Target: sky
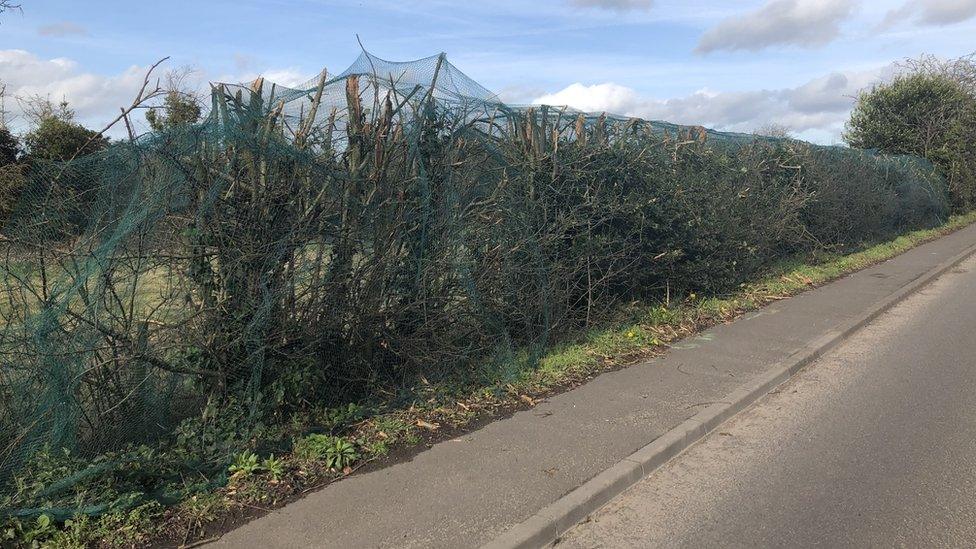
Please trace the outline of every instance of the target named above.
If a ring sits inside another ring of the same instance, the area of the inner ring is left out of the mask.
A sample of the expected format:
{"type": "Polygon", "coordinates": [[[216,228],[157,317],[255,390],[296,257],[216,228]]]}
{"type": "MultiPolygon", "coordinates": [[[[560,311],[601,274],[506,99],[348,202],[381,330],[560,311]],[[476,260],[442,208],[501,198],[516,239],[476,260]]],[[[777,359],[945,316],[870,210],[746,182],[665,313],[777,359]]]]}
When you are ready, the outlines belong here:
{"type": "Polygon", "coordinates": [[[776,124],[802,138],[825,144],[840,142],[843,126],[858,91],[894,75],[898,62],[925,53],[952,59],[976,51],[976,0],[411,0],[213,0],[150,2],[103,0],[19,0],[23,10],[0,13],[0,86],[6,86],[4,106],[9,127],[21,132],[27,123],[17,99],[37,95],[70,102],[80,122],[99,130],[131,102],[149,65],[168,55],[163,71],[192,67],[194,84],[204,89],[208,81],[241,82],[260,76],[288,85],[306,81],[324,68],[338,74],[360,53],[357,34],[369,52],[388,60],[411,60],[445,51],[453,64],[507,101],[520,104],[545,103],[747,133],[776,124]]]}

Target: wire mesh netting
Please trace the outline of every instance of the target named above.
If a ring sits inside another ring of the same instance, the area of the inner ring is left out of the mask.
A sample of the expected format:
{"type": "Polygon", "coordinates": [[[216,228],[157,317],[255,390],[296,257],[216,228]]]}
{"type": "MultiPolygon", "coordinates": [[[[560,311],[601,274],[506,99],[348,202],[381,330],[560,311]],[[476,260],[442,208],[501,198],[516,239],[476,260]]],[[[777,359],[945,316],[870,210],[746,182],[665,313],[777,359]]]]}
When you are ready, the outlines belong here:
{"type": "Polygon", "coordinates": [[[224,482],[228,462],[262,428],[306,407],[362,401],[417,382],[491,369],[519,352],[533,353],[607,315],[619,304],[682,291],[727,292],[782,258],[813,251],[848,249],[911,229],[938,224],[948,216],[945,181],[921,158],[883,156],[856,150],[540,106],[509,106],[448,62],[443,54],[410,62],[389,62],[364,52],[348,70],[292,89],[267,82],[214,85],[206,120],[139,137],[66,164],[35,164],[27,175],[17,205],[2,223],[0,302],[0,513],[17,516],[95,514],[153,500],[174,501],[190,490],[224,482]]]}

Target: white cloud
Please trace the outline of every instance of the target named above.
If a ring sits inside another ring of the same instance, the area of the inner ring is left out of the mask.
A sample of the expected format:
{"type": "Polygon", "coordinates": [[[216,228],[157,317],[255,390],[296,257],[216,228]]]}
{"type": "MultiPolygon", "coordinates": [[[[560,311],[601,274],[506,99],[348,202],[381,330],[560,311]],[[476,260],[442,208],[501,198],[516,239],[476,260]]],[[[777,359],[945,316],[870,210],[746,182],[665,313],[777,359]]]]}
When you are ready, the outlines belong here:
{"type": "Polygon", "coordinates": [[[530,103],[536,98],[545,95],[546,91],[544,87],[522,84],[512,84],[495,90],[500,100],[506,103],[514,105],[520,105],[530,103]]]}
{"type": "Polygon", "coordinates": [[[834,72],[811,80],[795,88],[781,90],[790,110],[807,115],[828,112],[848,112],[858,92],[878,82],[890,79],[897,71],[897,65],[892,63],[871,70],[834,72]]]}
{"type": "Polygon", "coordinates": [[[87,29],[80,25],[75,23],[64,21],[45,25],[38,28],[38,34],[42,36],[55,37],[80,36],[84,36],[88,34],[87,29]]]}
{"type": "MultiPolygon", "coordinates": [[[[16,131],[23,131],[28,123],[21,110],[21,106],[14,98],[40,95],[54,101],[67,100],[74,111],[79,122],[91,128],[100,129],[117,116],[120,107],[129,105],[141,86],[147,67],[132,66],[114,75],[102,75],[85,71],[74,61],[64,57],[45,59],[23,49],[0,50],[0,85],[5,86],[7,122],[16,131]]],[[[263,75],[266,79],[287,86],[294,86],[306,82],[314,75],[295,68],[264,71],[263,75]]],[[[228,76],[214,80],[233,82],[248,82],[257,77],[259,73],[249,73],[228,76]]],[[[207,75],[193,74],[192,81],[185,83],[198,91],[206,89],[207,75]]],[[[108,135],[119,138],[125,134],[125,128],[118,124],[108,135]]],[[[141,123],[141,116],[137,116],[135,122],[138,130],[146,130],[147,126],[141,123]]],[[[164,66],[157,69],[161,78],[169,67],[164,66]]]]}
{"type": "Polygon", "coordinates": [[[538,104],[565,105],[587,112],[604,112],[689,125],[701,125],[719,130],[747,132],[772,124],[781,125],[797,133],[814,136],[820,141],[833,141],[838,139],[858,91],[893,73],[894,67],[890,65],[871,70],[836,72],[813,79],[797,87],[771,90],[721,91],[702,89],[684,96],[662,99],[643,96],[632,88],[609,82],[595,85],[573,84],[558,92],[540,96],[532,102],[538,104]]]}
{"type": "Polygon", "coordinates": [[[74,61],[66,58],[43,59],[32,53],[22,50],[0,50],[0,84],[5,85],[8,99],[6,106],[13,116],[11,124],[15,129],[23,125],[24,121],[17,104],[9,99],[14,97],[43,96],[55,101],[66,99],[75,111],[79,121],[91,127],[101,127],[113,118],[121,106],[130,104],[141,85],[147,67],[132,66],[115,75],[105,76],[82,71],[74,61]]]}
{"type": "Polygon", "coordinates": [[[617,11],[650,10],[654,4],[654,0],[570,0],[573,5],[581,7],[596,8],[617,11]]]}
{"type": "Polygon", "coordinates": [[[641,99],[635,90],[627,87],[612,83],[605,83],[586,86],[580,83],[574,83],[560,91],[552,94],[543,95],[533,100],[532,104],[542,104],[562,106],[567,106],[587,112],[605,111],[615,113],[627,113],[640,103],[641,99]]]}
{"type": "Polygon", "coordinates": [[[903,23],[910,23],[918,25],[943,26],[958,23],[973,18],[976,14],[976,0],[909,0],[902,7],[888,12],[882,24],[882,28],[887,28],[903,23]]]}
{"type": "Polygon", "coordinates": [[[267,80],[288,87],[294,87],[307,82],[313,78],[316,74],[310,74],[296,68],[292,67],[283,69],[270,70],[261,75],[267,80]]]}
{"type": "Polygon", "coordinates": [[[296,67],[286,67],[288,68],[260,70],[247,70],[233,74],[226,74],[213,79],[218,82],[233,83],[250,83],[259,77],[263,77],[268,84],[273,83],[282,86],[293,88],[304,84],[308,84],[312,79],[317,77],[319,73],[311,73],[296,67]]]}
{"type": "Polygon", "coordinates": [[[697,53],[707,53],[719,50],[741,50],[756,51],[775,45],[792,45],[804,47],[816,47],[829,43],[839,35],[841,23],[851,15],[857,0],[770,0],[767,4],[755,11],[725,19],[702,36],[696,49],[697,53]]]}

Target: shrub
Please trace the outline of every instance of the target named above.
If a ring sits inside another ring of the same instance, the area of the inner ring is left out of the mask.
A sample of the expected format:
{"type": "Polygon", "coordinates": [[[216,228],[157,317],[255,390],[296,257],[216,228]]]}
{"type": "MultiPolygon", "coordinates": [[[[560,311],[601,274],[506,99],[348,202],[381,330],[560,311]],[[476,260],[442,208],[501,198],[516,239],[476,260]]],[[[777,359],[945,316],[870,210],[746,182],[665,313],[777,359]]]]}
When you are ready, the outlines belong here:
{"type": "Polygon", "coordinates": [[[102,150],[107,144],[107,139],[97,136],[96,132],[74,122],[70,116],[57,116],[51,115],[41,119],[37,126],[24,137],[24,143],[27,150],[25,157],[26,162],[42,162],[65,161],[77,156],[84,156],[102,150]]]}
{"type": "Polygon", "coordinates": [[[0,168],[17,162],[22,152],[19,140],[7,128],[0,125],[0,168]]]}
{"type": "Polygon", "coordinates": [[[859,94],[845,133],[845,139],[851,146],[864,149],[874,149],[888,154],[920,156],[929,160],[939,167],[947,178],[952,204],[956,209],[967,210],[976,204],[976,175],[973,168],[976,157],[976,143],[973,139],[976,125],[976,91],[973,87],[976,65],[968,57],[947,64],[924,58],[908,64],[904,71],[889,82],[879,84],[859,94]]]}
{"type": "Polygon", "coordinates": [[[176,89],[171,89],[166,93],[160,115],[159,109],[149,109],[146,113],[146,119],[153,131],[161,131],[171,128],[195,123],[199,121],[201,113],[201,108],[194,96],[176,89]]]}
{"type": "Polygon", "coordinates": [[[395,401],[400,392],[432,379],[468,380],[494,357],[534,357],[548,345],[615,314],[621,303],[659,299],[679,291],[722,293],[792,254],[853,247],[905,230],[938,224],[947,214],[945,182],[924,160],[639,121],[567,113],[546,107],[515,109],[489,101],[472,103],[389,89],[351,77],[280,97],[273,87],[214,87],[209,118],[198,124],[180,124],[63,164],[34,161],[11,219],[5,226],[0,342],[0,476],[20,469],[41,447],[78,448],[77,458],[157,442],[186,463],[186,479],[225,474],[235,457],[242,472],[264,467],[257,459],[288,439],[280,423],[303,412],[327,409],[309,422],[326,431],[294,441],[296,456],[341,470],[358,458],[355,444],[336,436],[364,410],[348,402],[395,401]],[[79,185],[77,194],[56,192],[49,183],[68,173],[79,185]]]}

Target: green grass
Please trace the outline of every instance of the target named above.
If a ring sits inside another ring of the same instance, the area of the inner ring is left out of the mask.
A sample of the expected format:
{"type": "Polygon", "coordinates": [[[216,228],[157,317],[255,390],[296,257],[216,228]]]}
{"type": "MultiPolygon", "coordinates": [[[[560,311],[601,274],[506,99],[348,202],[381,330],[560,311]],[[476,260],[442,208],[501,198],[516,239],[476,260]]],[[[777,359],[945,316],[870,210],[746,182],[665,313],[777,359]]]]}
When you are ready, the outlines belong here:
{"type": "MultiPolygon", "coordinates": [[[[322,411],[318,415],[292,418],[290,433],[306,433],[309,426],[342,424],[341,436],[317,436],[330,444],[321,452],[297,452],[272,458],[263,454],[252,459],[257,465],[231,476],[228,485],[211,492],[199,493],[165,510],[157,504],[142,505],[126,513],[114,513],[100,517],[80,517],[61,525],[23,521],[0,521],[0,545],[67,547],[136,547],[161,536],[173,543],[186,543],[207,535],[206,526],[225,519],[230,513],[253,507],[269,508],[310,488],[353,473],[355,469],[398,448],[407,449],[437,437],[446,428],[463,428],[476,418],[491,417],[501,410],[534,405],[537,400],[609,369],[628,365],[666,351],[670,343],[773,301],[786,298],[890,258],[923,243],[976,222],[976,212],[953,217],[942,227],[916,231],[851,254],[785,261],[769,270],[761,279],[741,285],[737,291],[721,296],[685,295],[670,302],[630,305],[617,317],[625,320],[582,334],[576,341],[552,346],[539,356],[526,351],[513,356],[498,358],[466,377],[432,383],[421,383],[410,402],[396,407],[382,406],[363,413],[358,407],[322,411]],[[340,442],[350,445],[355,463],[342,462],[338,465],[332,448],[340,442]],[[271,458],[276,466],[267,466],[271,458]]],[[[242,456],[253,448],[240,448],[242,456]]]]}

